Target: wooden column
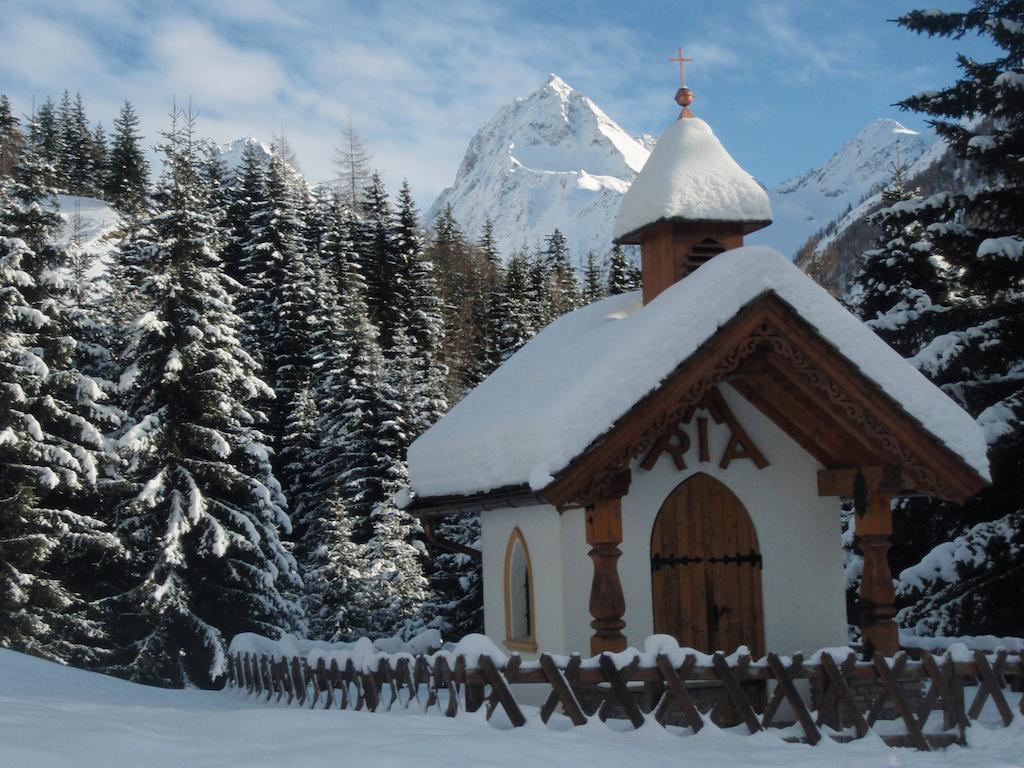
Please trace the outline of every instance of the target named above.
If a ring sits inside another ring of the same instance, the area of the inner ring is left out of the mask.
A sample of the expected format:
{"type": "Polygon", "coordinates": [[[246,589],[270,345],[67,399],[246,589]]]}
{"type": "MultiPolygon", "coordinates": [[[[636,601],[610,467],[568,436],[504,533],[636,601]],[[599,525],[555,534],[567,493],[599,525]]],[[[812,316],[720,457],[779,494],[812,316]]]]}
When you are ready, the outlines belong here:
{"type": "Polygon", "coordinates": [[[892,656],[899,650],[898,627],[893,619],[897,611],[894,606],[895,596],[888,556],[891,545],[892,524],[891,507],[892,497],[914,488],[913,480],[905,475],[898,466],[867,466],[823,470],[818,473],[819,496],[838,496],[853,499],[855,510],[854,520],[856,543],[863,554],[864,562],[859,595],[863,604],[863,611],[860,622],[865,649],[886,656],[892,656]]]}
{"type": "Polygon", "coordinates": [[[898,626],[893,620],[896,613],[894,603],[896,598],[888,556],[892,535],[891,495],[874,490],[868,494],[865,514],[855,520],[856,542],[864,557],[860,596],[866,606],[865,619],[861,628],[865,649],[886,656],[894,656],[899,649],[898,626]]]}
{"type": "Polygon", "coordinates": [[[590,642],[591,655],[597,655],[604,652],[618,652],[626,649],[626,638],[622,631],[626,625],[623,619],[625,604],[622,586],[616,564],[622,553],[618,546],[622,543],[621,495],[612,498],[600,499],[586,509],[586,538],[591,547],[589,554],[594,567],[589,606],[593,620],[590,625],[595,630],[590,642]]]}

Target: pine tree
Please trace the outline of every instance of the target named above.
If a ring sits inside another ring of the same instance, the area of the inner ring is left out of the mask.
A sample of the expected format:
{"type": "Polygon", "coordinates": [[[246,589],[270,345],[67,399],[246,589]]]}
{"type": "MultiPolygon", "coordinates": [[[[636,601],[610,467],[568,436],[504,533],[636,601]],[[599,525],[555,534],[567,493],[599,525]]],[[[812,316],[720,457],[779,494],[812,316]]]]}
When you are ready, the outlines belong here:
{"type": "Polygon", "coordinates": [[[553,311],[554,305],[552,297],[552,276],[547,257],[544,253],[538,253],[529,261],[528,272],[528,297],[530,317],[531,335],[548,325],[556,316],[553,311]]]}
{"type": "Polygon", "coordinates": [[[74,154],[77,135],[75,121],[74,108],[69,91],[65,89],[57,106],[56,118],[57,124],[57,152],[55,170],[55,186],[60,191],[69,192],[72,175],[72,167],[74,163],[74,154]]]}
{"type": "Polygon", "coordinates": [[[910,605],[900,614],[901,623],[929,633],[1014,635],[1024,633],[1024,619],[1015,605],[1024,584],[1024,510],[1021,503],[1020,479],[1024,474],[1024,284],[1024,98],[1024,8],[1018,0],[976,0],[966,12],[914,11],[896,20],[902,27],[919,33],[955,38],[975,33],[988,38],[999,52],[994,60],[982,63],[960,55],[961,80],[947,88],[910,97],[901,106],[928,115],[936,130],[963,161],[982,176],[976,189],[955,189],[928,199],[925,214],[918,217],[933,253],[948,263],[948,311],[941,313],[941,330],[911,360],[976,418],[989,439],[993,484],[959,507],[944,502],[905,502],[897,519],[895,537],[910,562],[921,561],[900,576],[901,598],[910,605]],[[936,571],[927,564],[928,549],[937,559],[954,550],[954,568],[936,571]]]}
{"type": "Polygon", "coordinates": [[[62,162],[61,175],[65,180],[68,193],[75,195],[90,195],[94,189],[94,180],[98,170],[93,164],[93,136],[89,127],[81,94],[77,93],[73,102],[69,102],[69,108],[65,114],[65,102],[69,97],[66,90],[61,103],[62,162]]]}
{"type": "Polygon", "coordinates": [[[367,285],[366,299],[371,319],[378,328],[380,345],[385,354],[390,354],[395,334],[407,325],[407,311],[408,290],[403,254],[399,252],[396,226],[387,194],[379,174],[373,173],[363,196],[363,236],[358,243],[360,262],[367,285]]]}
{"type": "Polygon", "coordinates": [[[262,323],[266,296],[261,276],[263,267],[247,247],[254,237],[252,226],[254,210],[262,204],[266,196],[266,174],[261,155],[255,142],[246,142],[243,148],[240,164],[226,191],[227,204],[224,223],[223,270],[229,280],[228,287],[243,323],[241,334],[242,342],[259,360],[263,361],[261,345],[263,340],[258,330],[262,323]]]}
{"type": "Polygon", "coordinates": [[[922,199],[916,191],[907,189],[904,176],[905,168],[895,167],[891,182],[882,195],[884,207],[870,219],[881,230],[876,248],[866,251],[860,260],[858,273],[846,298],[847,305],[891,346],[905,356],[910,357],[935,336],[941,318],[936,315],[949,310],[945,303],[950,275],[944,274],[946,259],[936,251],[928,233],[925,220],[936,199],[922,199]]]}
{"type": "Polygon", "coordinates": [[[639,270],[629,263],[622,245],[614,245],[609,258],[608,287],[607,291],[608,295],[617,295],[635,290],[640,287],[640,279],[639,270]]]}
{"type": "MultiPolygon", "coordinates": [[[[407,358],[410,380],[409,399],[405,407],[407,426],[411,441],[440,418],[447,409],[445,389],[447,369],[440,359],[443,346],[443,319],[439,289],[434,274],[434,265],[426,258],[418,217],[407,181],[403,183],[398,198],[398,207],[395,250],[398,264],[403,270],[401,284],[406,292],[406,296],[396,295],[390,300],[404,303],[405,326],[402,330],[409,347],[407,358]]],[[[402,358],[402,354],[396,351],[391,357],[402,358]]]]}
{"type": "Polygon", "coordinates": [[[400,635],[408,638],[423,626],[423,609],[427,594],[421,559],[425,551],[417,536],[420,529],[418,523],[394,503],[394,495],[407,484],[405,457],[410,440],[408,404],[412,402],[413,346],[400,328],[394,340],[393,356],[385,360],[372,409],[369,414],[374,436],[373,444],[380,495],[370,514],[370,537],[366,545],[368,600],[366,605],[368,612],[366,634],[373,636],[400,635]]]}
{"type": "Polygon", "coordinates": [[[552,320],[582,305],[583,299],[576,271],[570,262],[567,242],[560,230],[556,228],[546,239],[545,259],[547,271],[550,275],[551,283],[550,293],[551,309],[550,314],[552,320]]]}
{"type": "Polygon", "coordinates": [[[480,289],[481,298],[477,315],[474,325],[478,329],[476,350],[474,355],[475,365],[469,383],[472,387],[478,384],[498,367],[502,361],[503,335],[506,325],[504,291],[505,274],[501,260],[494,241],[492,222],[488,219],[485,223],[479,247],[484,267],[482,276],[483,284],[480,289]]]}
{"type": "Polygon", "coordinates": [[[316,418],[311,431],[315,443],[310,464],[313,470],[308,489],[292,498],[298,528],[297,554],[305,586],[304,597],[312,638],[346,639],[369,622],[367,610],[365,545],[357,540],[357,521],[349,509],[345,472],[351,468],[352,457],[343,450],[348,438],[350,391],[360,383],[349,378],[358,369],[347,368],[350,351],[365,352],[360,344],[374,344],[372,328],[365,323],[364,285],[352,249],[350,230],[353,214],[334,200],[324,238],[317,280],[319,315],[314,334],[312,396],[316,406],[316,418]],[[357,337],[353,342],[348,336],[353,330],[357,337]]]}
{"type": "Polygon", "coordinates": [[[480,287],[484,267],[479,250],[468,240],[459,226],[449,203],[435,220],[426,255],[434,265],[438,283],[444,327],[444,339],[441,358],[449,370],[447,393],[448,402],[456,402],[474,382],[474,371],[477,366],[476,353],[479,346],[479,331],[478,320],[483,311],[480,287]]]}
{"type": "Polygon", "coordinates": [[[152,219],[152,272],[137,286],[148,308],[134,323],[135,333],[127,352],[134,383],[129,403],[134,425],[121,439],[134,491],[119,510],[119,529],[133,550],[126,591],[109,604],[120,613],[122,632],[121,656],[113,669],[134,679],[177,686],[192,683],[207,686],[226,672],[225,639],[245,630],[273,636],[300,623],[298,606],[286,597],[287,589],[299,587],[294,561],[279,537],[290,529],[281,489],[271,469],[269,452],[249,404],[271,391],[257,376],[255,362],[238,341],[239,320],[233,309],[216,252],[218,243],[207,208],[207,189],[198,174],[199,148],[193,134],[194,117],[175,113],[162,151],[167,169],[155,195],[156,210],[152,219]]]}
{"type": "Polygon", "coordinates": [[[584,304],[590,304],[604,297],[605,293],[601,270],[594,253],[591,249],[587,255],[582,299],[584,304]]]}
{"type": "Polygon", "coordinates": [[[278,473],[285,488],[291,486],[295,478],[289,469],[303,460],[301,445],[291,445],[290,436],[298,436],[298,426],[290,422],[301,412],[300,400],[309,383],[314,305],[313,275],[307,260],[304,224],[300,214],[295,180],[285,162],[276,153],[271,159],[267,175],[266,196],[255,208],[251,218],[252,238],[246,246],[255,261],[253,285],[260,291],[255,297],[262,305],[263,321],[259,335],[267,377],[272,381],[275,395],[269,432],[278,448],[278,473]]]}
{"type": "Polygon", "coordinates": [[[531,300],[530,263],[524,254],[513,254],[507,268],[501,298],[504,322],[500,330],[500,358],[503,362],[527,342],[536,333],[531,300]]]}
{"type": "Polygon", "coordinates": [[[347,207],[356,212],[362,212],[363,192],[370,183],[369,163],[372,158],[366,151],[358,134],[354,129],[350,118],[342,137],[342,144],[334,149],[333,162],[338,173],[337,188],[347,207]]]}
{"type": "Polygon", "coordinates": [[[53,244],[61,221],[55,210],[53,191],[44,183],[51,171],[31,149],[23,154],[15,171],[16,182],[6,178],[0,190],[0,380],[4,384],[0,398],[0,603],[0,643],[65,662],[92,662],[103,630],[86,616],[72,564],[84,558],[93,559],[118,550],[118,543],[97,517],[94,493],[106,456],[103,429],[112,427],[117,415],[103,401],[106,395],[99,383],[78,369],[83,355],[82,323],[64,275],[69,264],[66,250],[53,244]]]}
{"type": "Polygon", "coordinates": [[[42,182],[47,186],[52,187],[59,186],[58,169],[60,157],[61,138],[56,106],[48,96],[40,106],[34,118],[34,123],[29,140],[37,161],[45,170],[46,175],[42,182]]]}
{"type": "MultiPolygon", "coordinates": [[[[433,550],[431,560],[435,564],[430,579],[432,597],[429,609],[432,619],[431,624],[441,631],[442,635],[449,640],[456,640],[468,634],[483,632],[483,586],[481,562],[465,554],[433,550]]],[[[466,516],[457,518],[448,518],[436,526],[436,536],[466,547],[480,549],[480,525],[478,516],[466,516]]]]}
{"type": "Polygon", "coordinates": [[[105,198],[120,211],[127,213],[139,213],[144,209],[149,187],[149,165],[140,143],[143,137],[139,131],[139,119],[131,103],[126,100],[114,122],[114,131],[111,137],[108,160],[104,175],[103,188],[105,198]]]}
{"type": "Polygon", "coordinates": [[[87,196],[102,197],[106,170],[108,166],[108,146],[106,133],[101,122],[97,124],[91,135],[89,147],[89,170],[90,174],[86,188],[87,196]]]}
{"type": "Polygon", "coordinates": [[[6,95],[0,93],[0,179],[11,176],[15,167],[18,163],[21,155],[25,148],[25,139],[20,130],[20,120],[13,114],[10,102],[6,95]]]}

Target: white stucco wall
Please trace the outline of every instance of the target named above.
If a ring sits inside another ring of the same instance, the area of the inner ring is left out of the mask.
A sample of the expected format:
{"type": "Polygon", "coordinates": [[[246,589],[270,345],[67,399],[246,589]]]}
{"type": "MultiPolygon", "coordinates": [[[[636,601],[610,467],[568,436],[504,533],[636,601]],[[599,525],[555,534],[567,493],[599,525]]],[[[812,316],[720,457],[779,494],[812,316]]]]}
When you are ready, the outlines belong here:
{"type": "MultiPolygon", "coordinates": [[[[523,535],[529,553],[535,594],[533,623],[535,635],[539,648],[552,651],[566,646],[564,631],[566,624],[563,614],[563,559],[560,549],[562,523],[553,506],[544,505],[517,509],[492,510],[481,514],[481,549],[483,557],[483,580],[485,633],[500,647],[504,647],[506,636],[504,600],[504,572],[506,547],[517,526],[523,535]]],[[[533,655],[520,650],[525,659],[533,655]]]]}
{"type": "MultiPolygon", "coordinates": [[[[628,644],[638,646],[654,631],[650,571],[650,537],[659,508],[675,487],[697,472],[704,472],[727,485],[746,507],[758,537],[763,560],[762,581],[766,649],[785,654],[847,644],[839,510],[835,499],[817,496],[817,461],[736,392],[723,385],[723,395],[741,425],[770,463],[760,471],[750,459],[733,460],[727,470],[718,466],[729,437],[729,428],[709,420],[709,462],[698,462],[695,420],[691,425],[692,448],[685,454],[687,470],[677,470],[670,456],[664,454],[650,472],[634,464],[630,492],[623,500],[623,539],[619,570],[625,596],[628,644]]],[[[522,530],[530,551],[536,592],[536,630],[540,649],[557,653],[588,652],[591,632],[588,606],[592,569],[585,537],[584,510],[572,510],[559,517],[552,507],[534,507],[518,510],[495,510],[481,515],[486,633],[500,645],[505,637],[503,596],[505,547],[516,525],[522,530]]]]}

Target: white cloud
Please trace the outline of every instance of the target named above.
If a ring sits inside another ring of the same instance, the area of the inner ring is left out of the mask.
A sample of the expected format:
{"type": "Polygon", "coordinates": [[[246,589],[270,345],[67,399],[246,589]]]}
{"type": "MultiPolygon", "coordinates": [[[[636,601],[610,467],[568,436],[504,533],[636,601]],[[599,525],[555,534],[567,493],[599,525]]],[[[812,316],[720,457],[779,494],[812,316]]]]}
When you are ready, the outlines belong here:
{"type": "Polygon", "coordinates": [[[76,91],[75,82],[102,66],[99,53],[90,42],[61,23],[40,16],[7,16],[0,28],[0,49],[3,59],[3,70],[11,77],[23,80],[33,88],[46,88],[56,83],[62,84],[48,90],[53,96],[66,87],[76,91]]]}
{"type": "Polygon", "coordinates": [[[191,95],[194,100],[218,111],[228,111],[240,105],[272,104],[281,90],[287,86],[287,78],[275,58],[263,52],[234,45],[219,36],[205,24],[190,19],[176,19],[159,24],[153,34],[151,74],[169,92],[181,95],[191,95]]]}

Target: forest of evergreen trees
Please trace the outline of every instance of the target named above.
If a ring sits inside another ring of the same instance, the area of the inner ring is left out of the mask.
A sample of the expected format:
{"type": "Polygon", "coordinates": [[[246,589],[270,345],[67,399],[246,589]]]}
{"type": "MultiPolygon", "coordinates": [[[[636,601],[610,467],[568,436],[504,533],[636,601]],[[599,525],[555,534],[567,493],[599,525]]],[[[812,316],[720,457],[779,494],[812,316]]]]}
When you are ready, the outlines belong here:
{"type": "MultiPolygon", "coordinates": [[[[405,453],[412,440],[549,321],[587,301],[636,288],[639,274],[618,249],[603,266],[590,254],[581,284],[564,237],[556,229],[537,252],[500,258],[488,227],[478,243],[466,238],[449,210],[424,234],[407,184],[391,199],[350,127],[340,159],[341,183],[312,189],[289,164],[283,143],[268,157],[249,141],[237,169],[225,168],[222,154],[199,137],[194,116],[176,108],[158,149],[162,167],[153,185],[136,114],[125,102],[108,140],[99,126],[91,130],[80,98],[65,94],[58,105],[47,99],[33,116],[20,121],[0,98],[0,645],[165,686],[213,685],[224,669],[224,645],[236,632],[291,633],[324,639],[400,635],[435,626],[451,639],[482,628],[481,577],[472,558],[426,549],[418,524],[391,501],[405,480],[405,453]],[[99,271],[74,243],[62,244],[56,192],[104,198],[121,214],[119,241],[110,264],[99,271]]],[[[460,544],[475,544],[479,525],[470,520],[443,524],[437,534],[460,544]]]]}

